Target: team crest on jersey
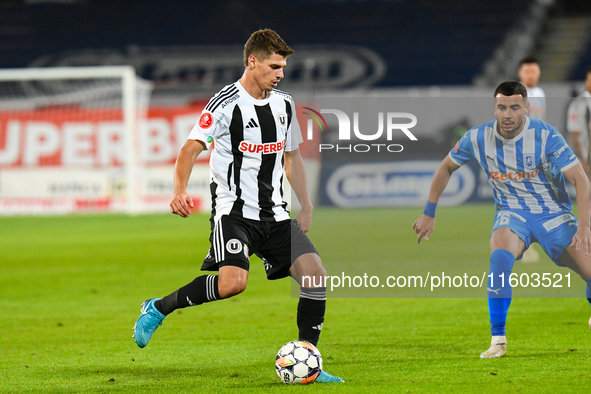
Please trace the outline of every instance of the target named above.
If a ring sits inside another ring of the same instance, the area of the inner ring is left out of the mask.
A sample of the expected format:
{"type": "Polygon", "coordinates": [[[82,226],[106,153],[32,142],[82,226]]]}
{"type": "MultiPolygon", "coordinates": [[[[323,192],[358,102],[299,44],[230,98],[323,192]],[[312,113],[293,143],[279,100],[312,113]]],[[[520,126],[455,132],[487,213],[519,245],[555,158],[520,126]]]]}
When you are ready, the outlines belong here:
{"type": "Polygon", "coordinates": [[[276,117],[278,122],[281,127],[285,128],[287,125],[287,114],[284,112],[279,112],[276,117]]]}
{"type": "Polygon", "coordinates": [[[232,239],[227,242],[226,247],[229,253],[236,254],[240,253],[243,249],[243,245],[242,244],[239,240],[235,239],[232,239]]]}
{"type": "Polygon", "coordinates": [[[534,162],[533,155],[527,154],[529,155],[525,155],[525,165],[527,169],[531,169],[535,167],[534,162]]]}
{"type": "Polygon", "coordinates": [[[199,125],[202,129],[206,129],[212,126],[213,122],[213,118],[212,114],[206,112],[202,114],[199,120],[199,125]]]}

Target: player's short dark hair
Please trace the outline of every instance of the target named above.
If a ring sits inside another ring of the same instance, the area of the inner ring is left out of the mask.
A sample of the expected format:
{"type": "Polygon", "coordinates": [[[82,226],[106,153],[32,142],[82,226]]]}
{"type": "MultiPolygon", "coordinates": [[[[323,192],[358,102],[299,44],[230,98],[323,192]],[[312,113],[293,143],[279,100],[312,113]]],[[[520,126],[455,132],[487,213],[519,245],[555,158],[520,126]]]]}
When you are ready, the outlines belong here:
{"type": "Polygon", "coordinates": [[[588,76],[591,72],[591,66],[590,66],[586,69],[585,76],[588,76]]]}
{"type": "Polygon", "coordinates": [[[525,64],[539,64],[538,59],[533,56],[527,56],[521,60],[519,64],[519,68],[520,67],[525,64]]]}
{"type": "Polygon", "coordinates": [[[291,56],[294,52],[283,40],[276,32],[270,29],[262,29],[264,30],[259,30],[253,33],[248,40],[245,45],[243,54],[245,67],[248,66],[248,59],[250,55],[254,55],[258,59],[262,61],[275,54],[285,57],[291,56]]]}
{"type": "Polygon", "coordinates": [[[502,83],[495,89],[494,94],[495,99],[499,93],[504,96],[520,95],[526,99],[527,99],[527,90],[524,85],[517,81],[507,81],[502,83]]]}

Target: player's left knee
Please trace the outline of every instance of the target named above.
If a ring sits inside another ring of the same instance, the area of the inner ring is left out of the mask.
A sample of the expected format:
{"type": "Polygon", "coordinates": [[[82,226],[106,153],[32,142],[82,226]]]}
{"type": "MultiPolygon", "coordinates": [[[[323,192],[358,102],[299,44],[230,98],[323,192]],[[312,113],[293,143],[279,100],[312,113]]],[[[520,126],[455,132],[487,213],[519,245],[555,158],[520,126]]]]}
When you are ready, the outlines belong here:
{"type": "Polygon", "coordinates": [[[220,284],[219,289],[219,294],[222,299],[231,297],[239,294],[243,292],[246,288],[246,281],[239,280],[231,283],[226,283],[220,284]]]}
{"type": "Polygon", "coordinates": [[[327,272],[323,266],[320,257],[316,254],[310,253],[301,256],[294,262],[294,266],[297,267],[297,271],[302,275],[311,277],[316,276],[326,276],[327,272]]]}
{"type": "Polygon", "coordinates": [[[318,276],[323,277],[327,276],[327,273],[325,269],[321,264],[318,268],[316,274],[315,272],[315,276],[318,276]]]}
{"type": "Polygon", "coordinates": [[[228,298],[242,293],[246,288],[248,276],[248,271],[242,268],[233,266],[225,266],[220,268],[218,279],[218,290],[221,298],[228,298]]]}
{"type": "Polygon", "coordinates": [[[310,277],[315,278],[326,278],[327,274],[327,273],[323,266],[321,265],[316,265],[318,266],[305,267],[308,268],[302,271],[302,276],[310,277]]]}

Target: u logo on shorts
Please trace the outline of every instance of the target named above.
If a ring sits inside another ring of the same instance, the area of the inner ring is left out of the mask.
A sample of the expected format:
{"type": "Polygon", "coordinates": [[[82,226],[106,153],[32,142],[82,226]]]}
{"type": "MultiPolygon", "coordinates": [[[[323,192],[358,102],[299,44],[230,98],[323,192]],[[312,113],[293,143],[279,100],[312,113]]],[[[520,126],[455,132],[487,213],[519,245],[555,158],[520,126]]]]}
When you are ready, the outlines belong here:
{"type": "Polygon", "coordinates": [[[241,252],[243,248],[242,244],[239,240],[235,239],[230,239],[226,244],[226,248],[228,252],[233,254],[237,254],[241,252]]]}

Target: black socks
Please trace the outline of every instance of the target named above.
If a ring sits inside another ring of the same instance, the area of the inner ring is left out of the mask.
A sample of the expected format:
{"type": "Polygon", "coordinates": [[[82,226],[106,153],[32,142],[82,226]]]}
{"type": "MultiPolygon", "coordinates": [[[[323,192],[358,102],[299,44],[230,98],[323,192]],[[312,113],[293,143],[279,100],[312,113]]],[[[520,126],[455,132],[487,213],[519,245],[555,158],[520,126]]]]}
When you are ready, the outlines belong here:
{"type": "Polygon", "coordinates": [[[302,288],[298,305],[297,319],[297,323],[299,330],[299,339],[307,341],[316,346],[318,342],[324,320],[326,305],[326,288],[322,288],[310,289],[302,288]]]}
{"type": "Polygon", "coordinates": [[[154,305],[162,314],[167,315],[177,309],[183,308],[217,300],[221,298],[219,294],[218,285],[218,275],[205,275],[197,278],[190,283],[160,300],[155,301],[154,305]]]}
{"type": "MultiPolygon", "coordinates": [[[[154,305],[162,314],[167,315],[177,309],[183,308],[221,299],[219,292],[217,275],[205,275],[197,278],[190,283],[183,287],[159,300],[155,301],[154,305]]],[[[316,346],[318,342],[324,320],[326,305],[326,288],[313,288],[315,289],[302,288],[298,305],[297,314],[297,323],[299,330],[299,339],[307,341],[316,346]]]]}

